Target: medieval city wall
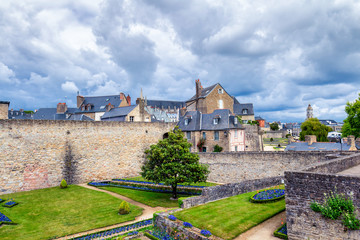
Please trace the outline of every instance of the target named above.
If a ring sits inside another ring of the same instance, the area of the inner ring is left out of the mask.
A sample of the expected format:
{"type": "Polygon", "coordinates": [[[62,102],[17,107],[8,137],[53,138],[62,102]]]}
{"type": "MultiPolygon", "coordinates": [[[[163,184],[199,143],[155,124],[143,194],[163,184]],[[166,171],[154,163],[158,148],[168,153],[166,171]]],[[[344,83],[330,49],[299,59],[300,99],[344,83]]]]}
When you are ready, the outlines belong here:
{"type": "Polygon", "coordinates": [[[169,123],[108,122],[70,121],[24,120],[0,120],[0,194],[21,191],[57,186],[63,178],[72,183],[81,183],[93,180],[100,180],[118,177],[138,176],[144,157],[144,150],[162,138],[164,133],[173,128],[175,124],[169,123]]]}

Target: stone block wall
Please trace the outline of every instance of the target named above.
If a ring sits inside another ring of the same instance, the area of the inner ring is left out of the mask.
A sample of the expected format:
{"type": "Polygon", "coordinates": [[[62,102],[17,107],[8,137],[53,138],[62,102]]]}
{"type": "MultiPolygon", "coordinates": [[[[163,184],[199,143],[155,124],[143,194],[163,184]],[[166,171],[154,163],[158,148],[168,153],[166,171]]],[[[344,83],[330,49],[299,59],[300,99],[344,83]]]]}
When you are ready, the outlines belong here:
{"type": "Polygon", "coordinates": [[[278,185],[283,183],[283,177],[271,177],[273,178],[268,178],[251,180],[245,181],[238,183],[233,183],[221,185],[205,188],[202,192],[201,196],[192,197],[183,200],[182,208],[188,208],[213,201],[249,192],[262,189],[273,186],[278,185]]]}
{"type": "Polygon", "coordinates": [[[357,210],[359,211],[360,207],[360,177],[336,174],[336,173],[357,165],[360,163],[360,154],[355,154],[350,156],[344,157],[321,164],[317,164],[305,168],[300,171],[286,171],[285,174],[287,227],[289,239],[293,239],[297,240],[304,239],[342,239],[347,240],[360,239],[360,230],[352,230],[344,231],[344,227],[340,220],[332,220],[322,217],[320,213],[316,213],[310,209],[310,202],[315,201],[322,202],[324,198],[324,193],[328,194],[332,192],[342,193],[352,197],[357,210]]]}
{"type": "Polygon", "coordinates": [[[162,138],[164,133],[173,128],[175,124],[169,123],[108,122],[68,121],[21,120],[0,120],[0,194],[56,186],[60,183],[61,179],[65,178],[69,183],[81,183],[93,180],[102,180],[120,177],[138,176],[144,157],[144,150],[162,138]]]}
{"type": "Polygon", "coordinates": [[[0,101],[0,119],[8,119],[8,112],[9,106],[9,102],[0,101]]]}
{"type": "Polygon", "coordinates": [[[246,180],[258,179],[262,178],[283,176],[285,170],[299,170],[305,166],[321,162],[328,161],[328,155],[335,153],[333,152],[232,152],[228,153],[199,153],[200,159],[200,163],[207,164],[210,170],[208,181],[212,181],[222,183],[240,182],[246,180]]]}

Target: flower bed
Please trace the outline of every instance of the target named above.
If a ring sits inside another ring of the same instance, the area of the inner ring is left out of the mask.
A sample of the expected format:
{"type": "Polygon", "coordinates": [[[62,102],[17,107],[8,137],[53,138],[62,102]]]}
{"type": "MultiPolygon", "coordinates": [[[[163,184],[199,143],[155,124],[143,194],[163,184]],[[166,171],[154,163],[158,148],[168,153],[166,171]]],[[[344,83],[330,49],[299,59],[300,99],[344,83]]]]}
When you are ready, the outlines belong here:
{"type": "Polygon", "coordinates": [[[15,224],[13,221],[6,216],[0,212],[0,225],[5,224],[15,224]]]}
{"type": "Polygon", "coordinates": [[[274,236],[275,236],[282,239],[288,239],[287,232],[287,230],[286,223],[285,223],[274,232],[274,236]]]}
{"type": "Polygon", "coordinates": [[[15,206],[19,204],[18,203],[14,201],[9,201],[5,203],[4,202],[3,206],[6,207],[10,208],[15,206]]]}
{"type": "MultiPolygon", "coordinates": [[[[132,184],[134,185],[128,185],[123,183],[105,182],[90,182],[89,185],[97,187],[102,187],[107,186],[125,188],[138,190],[155,192],[164,193],[172,193],[172,190],[167,186],[166,185],[162,186],[146,186],[138,185],[132,184]]],[[[180,194],[193,195],[201,195],[201,190],[193,189],[188,189],[184,188],[176,193],[180,194]]]]}
{"type": "Polygon", "coordinates": [[[157,239],[166,240],[174,240],[175,238],[171,236],[167,233],[164,231],[159,230],[161,229],[155,228],[154,229],[154,230],[147,232],[144,233],[144,235],[153,240],[159,240],[157,239]]]}
{"type": "Polygon", "coordinates": [[[205,236],[208,237],[210,237],[212,235],[210,231],[206,230],[201,230],[201,232],[200,233],[205,236]]]}
{"type": "Polygon", "coordinates": [[[88,240],[98,238],[106,237],[110,237],[113,235],[117,235],[123,232],[125,232],[134,229],[138,229],[150,226],[151,224],[152,226],[153,221],[152,219],[149,219],[141,221],[135,223],[119,227],[107,230],[85,235],[80,237],[73,238],[73,240],[88,240]]]}
{"type": "Polygon", "coordinates": [[[261,191],[250,197],[250,201],[256,203],[263,203],[275,201],[279,200],[285,197],[285,190],[283,189],[269,189],[267,190],[261,191]]]}

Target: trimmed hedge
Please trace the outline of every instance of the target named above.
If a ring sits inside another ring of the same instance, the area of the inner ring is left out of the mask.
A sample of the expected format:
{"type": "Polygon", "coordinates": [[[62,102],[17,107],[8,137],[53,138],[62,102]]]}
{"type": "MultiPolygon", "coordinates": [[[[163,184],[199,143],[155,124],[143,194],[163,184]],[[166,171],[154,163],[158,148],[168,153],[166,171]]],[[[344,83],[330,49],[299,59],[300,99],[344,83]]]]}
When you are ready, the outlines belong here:
{"type": "Polygon", "coordinates": [[[160,240],[160,239],[154,236],[147,232],[144,232],[144,236],[148,237],[149,239],[156,240],[160,240]]]}
{"type": "Polygon", "coordinates": [[[18,203],[14,201],[9,201],[7,202],[6,202],[2,205],[5,207],[10,208],[15,206],[19,204],[18,203]]]}
{"type": "Polygon", "coordinates": [[[274,232],[274,236],[282,239],[286,239],[286,240],[288,239],[287,232],[286,223],[282,225],[274,232]]]}

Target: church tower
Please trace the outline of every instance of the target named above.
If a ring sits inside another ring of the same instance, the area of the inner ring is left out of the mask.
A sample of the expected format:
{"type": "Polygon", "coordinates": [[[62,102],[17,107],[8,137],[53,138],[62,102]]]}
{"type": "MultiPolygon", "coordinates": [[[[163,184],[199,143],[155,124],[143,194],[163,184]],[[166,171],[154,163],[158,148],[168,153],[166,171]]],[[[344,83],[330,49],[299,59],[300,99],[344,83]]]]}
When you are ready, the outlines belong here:
{"type": "Polygon", "coordinates": [[[313,118],[313,107],[312,109],[311,104],[309,104],[307,108],[307,112],[306,119],[307,121],[309,118],[313,118]]]}

